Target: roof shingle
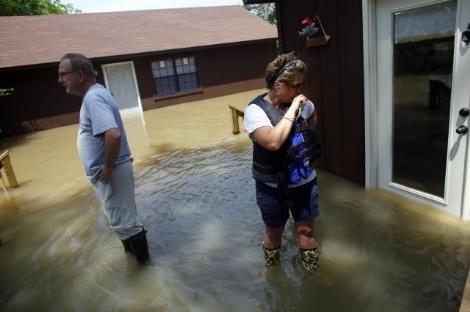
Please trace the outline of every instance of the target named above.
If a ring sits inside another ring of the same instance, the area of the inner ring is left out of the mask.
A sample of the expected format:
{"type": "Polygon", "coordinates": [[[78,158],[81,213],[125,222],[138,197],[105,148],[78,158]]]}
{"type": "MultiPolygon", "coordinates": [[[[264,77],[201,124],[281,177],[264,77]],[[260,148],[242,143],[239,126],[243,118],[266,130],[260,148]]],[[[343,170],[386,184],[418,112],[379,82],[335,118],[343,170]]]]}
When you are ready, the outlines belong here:
{"type": "Polygon", "coordinates": [[[277,31],[274,26],[255,16],[240,6],[213,7],[136,11],[63,15],[25,16],[0,17],[0,68],[5,68],[46,63],[57,62],[64,53],[71,52],[78,52],[92,58],[181,49],[271,39],[277,38],[277,31]]]}

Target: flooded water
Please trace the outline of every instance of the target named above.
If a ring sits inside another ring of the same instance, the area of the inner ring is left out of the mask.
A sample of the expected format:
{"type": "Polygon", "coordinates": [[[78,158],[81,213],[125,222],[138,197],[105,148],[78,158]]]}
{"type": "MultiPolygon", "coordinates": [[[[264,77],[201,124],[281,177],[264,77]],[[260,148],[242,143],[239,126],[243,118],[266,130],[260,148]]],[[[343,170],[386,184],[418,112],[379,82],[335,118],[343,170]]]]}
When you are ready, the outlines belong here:
{"type": "Polygon", "coordinates": [[[322,248],[319,273],[306,273],[298,261],[298,250],[292,223],[288,224],[284,238],[280,266],[266,269],[260,244],[263,233],[263,225],[255,202],[254,183],[251,177],[251,144],[245,132],[232,136],[228,104],[245,104],[262,90],[254,91],[144,112],[144,118],[136,117],[125,121],[135,160],[136,196],[139,212],[147,229],[152,264],[140,269],[134,259],[124,253],[120,242],[109,229],[98,202],[83,174],[75,149],[76,125],[40,132],[3,142],[10,150],[20,188],[0,191],[0,234],[3,244],[0,248],[0,310],[11,311],[121,311],[458,311],[469,265],[469,226],[454,217],[385,192],[365,189],[326,172],[319,172],[321,216],[317,221],[317,236],[322,248]]]}

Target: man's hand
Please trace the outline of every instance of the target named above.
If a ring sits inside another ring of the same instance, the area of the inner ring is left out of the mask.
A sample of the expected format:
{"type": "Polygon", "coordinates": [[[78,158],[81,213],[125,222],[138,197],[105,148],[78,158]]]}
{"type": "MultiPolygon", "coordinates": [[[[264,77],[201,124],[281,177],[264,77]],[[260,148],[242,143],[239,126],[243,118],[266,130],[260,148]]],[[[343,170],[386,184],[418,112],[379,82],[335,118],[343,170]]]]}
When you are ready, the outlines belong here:
{"type": "Polygon", "coordinates": [[[103,182],[108,183],[110,181],[112,173],[112,168],[103,167],[98,176],[98,180],[102,181],[103,182]]]}
{"type": "Polygon", "coordinates": [[[120,139],[121,135],[118,128],[112,128],[104,133],[105,149],[105,156],[104,154],[105,160],[104,165],[101,171],[98,176],[98,179],[103,182],[107,183],[110,181],[113,169],[114,163],[119,153],[120,143],[120,139]]]}

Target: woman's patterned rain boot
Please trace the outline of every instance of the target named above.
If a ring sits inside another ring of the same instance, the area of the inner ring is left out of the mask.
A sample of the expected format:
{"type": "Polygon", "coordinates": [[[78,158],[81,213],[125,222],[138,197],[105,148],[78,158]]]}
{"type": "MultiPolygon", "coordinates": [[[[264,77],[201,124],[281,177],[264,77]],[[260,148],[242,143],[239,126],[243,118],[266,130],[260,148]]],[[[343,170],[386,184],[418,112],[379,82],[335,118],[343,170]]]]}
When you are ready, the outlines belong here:
{"type": "Polygon", "coordinates": [[[266,266],[269,267],[275,265],[280,259],[280,247],[276,248],[269,249],[264,246],[264,244],[262,244],[263,249],[266,263],[266,266]]]}
{"type": "Polygon", "coordinates": [[[306,249],[300,248],[300,252],[301,260],[303,266],[307,271],[314,272],[317,270],[318,266],[320,251],[319,247],[315,247],[317,248],[310,249],[306,249]]]}

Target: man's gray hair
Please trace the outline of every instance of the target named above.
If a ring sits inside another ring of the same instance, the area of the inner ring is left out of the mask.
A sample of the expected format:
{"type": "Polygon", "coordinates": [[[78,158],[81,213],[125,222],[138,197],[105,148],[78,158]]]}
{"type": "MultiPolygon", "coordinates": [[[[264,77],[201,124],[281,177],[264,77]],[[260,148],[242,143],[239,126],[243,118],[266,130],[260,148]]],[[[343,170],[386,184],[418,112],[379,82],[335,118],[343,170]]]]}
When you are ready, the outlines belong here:
{"type": "Polygon", "coordinates": [[[87,77],[95,79],[96,73],[92,63],[88,58],[81,54],[77,53],[67,53],[61,58],[61,62],[67,59],[70,61],[72,68],[73,71],[77,71],[81,70],[87,77]]]}

